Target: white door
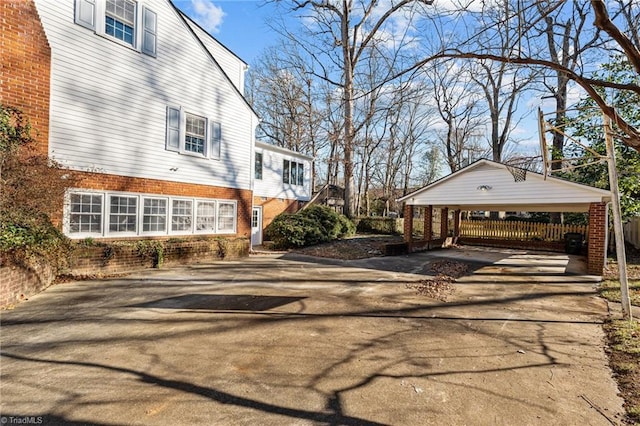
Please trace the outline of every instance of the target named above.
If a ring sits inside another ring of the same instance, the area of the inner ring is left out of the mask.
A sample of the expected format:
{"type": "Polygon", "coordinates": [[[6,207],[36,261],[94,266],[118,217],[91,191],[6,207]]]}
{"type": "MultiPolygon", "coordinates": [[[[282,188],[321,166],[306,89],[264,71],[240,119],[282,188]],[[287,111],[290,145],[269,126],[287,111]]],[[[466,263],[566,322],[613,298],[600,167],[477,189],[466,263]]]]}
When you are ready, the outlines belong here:
{"type": "Polygon", "coordinates": [[[262,244],[262,207],[253,207],[252,214],[251,229],[252,227],[251,234],[251,242],[252,246],[257,246],[262,244]]]}

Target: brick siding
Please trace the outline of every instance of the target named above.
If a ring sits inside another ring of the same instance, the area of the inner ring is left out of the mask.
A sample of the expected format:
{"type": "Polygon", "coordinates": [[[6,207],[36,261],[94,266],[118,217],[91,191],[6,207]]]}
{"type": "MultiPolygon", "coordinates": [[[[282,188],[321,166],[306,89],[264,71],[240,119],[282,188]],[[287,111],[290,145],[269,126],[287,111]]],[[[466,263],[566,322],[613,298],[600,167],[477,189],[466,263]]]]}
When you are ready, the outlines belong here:
{"type": "MultiPolygon", "coordinates": [[[[404,216],[404,223],[403,227],[404,241],[410,244],[413,239],[413,226],[414,206],[412,205],[405,204],[403,218],[404,216]]],[[[408,248],[411,250],[411,247],[408,248]]]]}
{"type": "Polygon", "coordinates": [[[605,248],[605,235],[607,227],[606,220],[606,203],[591,203],[589,210],[589,221],[588,252],[587,258],[588,266],[588,273],[596,275],[602,275],[604,266],[605,248]]]}
{"type": "Polygon", "coordinates": [[[0,0],[0,103],[18,108],[22,111],[32,127],[32,135],[36,141],[36,149],[38,153],[48,155],[48,141],[51,51],[35,6],[32,0],[0,0]]]}
{"type": "Polygon", "coordinates": [[[276,216],[282,213],[295,213],[302,207],[303,203],[292,199],[270,198],[263,199],[263,197],[255,196],[253,198],[254,207],[262,207],[262,226],[264,230],[273,220],[276,216]]]}

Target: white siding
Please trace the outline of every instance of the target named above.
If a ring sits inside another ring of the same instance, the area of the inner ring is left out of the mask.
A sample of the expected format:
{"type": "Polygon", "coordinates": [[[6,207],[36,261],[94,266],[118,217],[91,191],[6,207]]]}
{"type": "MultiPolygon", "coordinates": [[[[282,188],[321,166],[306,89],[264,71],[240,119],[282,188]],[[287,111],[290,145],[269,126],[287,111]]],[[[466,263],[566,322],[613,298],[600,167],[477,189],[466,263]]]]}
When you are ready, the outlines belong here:
{"type": "Polygon", "coordinates": [[[74,0],[35,0],[52,51],[50,145],[50,155],[61,163],[74,169],[127,176],[248,189],[251,185],[252,171],[250,160],[254,135],[254,114],[218,67],[214,64],[167,0],[140,2],[149,6],[158,15],[157,38],[157,58],[145,55],[74,23],[74,0]],[[222,123],[222,160],[204,159],[165,150],[166,110],[168,105],[183,107],[186,111],[205,116],[222,123]]]}
{"type": "Polygon", "coordinates": [[[552,178],[545,179],[539,174],[528,172],[525,181],[515,182],[514,178],[504,166],[497,164],[485,163],[462,171],[448,179],[433,184],[425,189],[407,197],[407,203],[415,205],[453,206],[471,206],[478,210],[488,210],[492,205],[498,210],[518,210],[515,206],[527,206],[545,211],[565,211],[584,210],[592,202],[600,202],[609,192],[552,178]],[[491,186],[489,190],[483,191],[478,188],[483,185],[491,186]],[[558,205],[558,209],[552,209],[548,205],[558,205]]]}
{"type": "Polygon", "coordinates": [[[258,196],[272,198],[295,199],[301,201],[308,201],[311,196],[311,184],[312,162],[308,157],[299,155],[293,152],[286,152],[269,148],[262,145],[257,145],[255,151],[263,154],[263,179],[254,181],[254,196],[258,196]],[[302,186],[283,183],[283,163],[284,159],[304,164],[304,185],[302,186]]]}

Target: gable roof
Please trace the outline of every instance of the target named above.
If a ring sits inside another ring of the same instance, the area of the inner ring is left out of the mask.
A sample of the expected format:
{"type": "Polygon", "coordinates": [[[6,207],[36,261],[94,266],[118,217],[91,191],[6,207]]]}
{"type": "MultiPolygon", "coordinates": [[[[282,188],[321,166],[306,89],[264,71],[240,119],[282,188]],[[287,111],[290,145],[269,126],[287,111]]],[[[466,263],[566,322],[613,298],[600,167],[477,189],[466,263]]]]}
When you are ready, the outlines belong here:
{"type": "MultiPolygon", "coordinates": [[[[202,33],[206,34],[206,37],[210,37],[216,43],[232,53],[228,48],[220,43],[203,29],[194,21],[185,14],[174,4],[173,0],[167,0],[177,15],[202,48],[214,65],[218,68],[234,91],[242,100],[252,114],[258,119],[260,119],[258,115],[241,92],[236,86],[220,64],[215,58],[211,51],[207,48],[206,43],[198,34],[194,29],[193,25],[202,30],[202,33]]],[[[239,59],[234,53],[233,55],[239,59]]],[[[241,59],[239,60],[244,63],[241,59]]]]}
{"type": "Polygon", "coordinates": [[[539,173],[526,171],[526,179],[520,182],[516,182],[507,165],[485,159],[481,159],[437,181],[407,195],[397,200],[412,205],[431,205],[435,207],[448,207],[452,209],[496,211],[586,212],[592,202],[608,202],[612,199],[610,191],[596,188],[553,177],[545,177],[539,173]]]}

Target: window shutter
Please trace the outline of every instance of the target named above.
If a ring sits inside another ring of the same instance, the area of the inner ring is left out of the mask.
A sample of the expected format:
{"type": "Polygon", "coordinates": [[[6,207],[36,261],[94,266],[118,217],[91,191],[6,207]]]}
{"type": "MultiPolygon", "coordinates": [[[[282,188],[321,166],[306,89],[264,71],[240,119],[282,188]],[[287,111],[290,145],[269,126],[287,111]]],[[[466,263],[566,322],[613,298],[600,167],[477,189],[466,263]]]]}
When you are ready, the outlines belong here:
{"type": "Polygon", "coordinates": [[[75,23],[95,31],[95,0],[75,0],[75,23]]]}
{"type": "Polygon", "coordinates": [[[145,7],[143,7],[143,30],[141,51],[145,54],[156,57],[157,26],[157,17],[156,13],[152,11],[145,7]]]}
{"type": "Polygon", "coordinates": [[[180,109],[172,107],[167,107],[167,121],[166,144],[166,149],[172,151],[180,151],[180,109]]]}
{"type": "Polygon", "coordinates": [[[218,122],[210,121],[210,143],[211,149],[210,154],[210,158],[220,159],[221,155],[221,146],[222,142],[221,131],[221,124],[218,122]]]}

